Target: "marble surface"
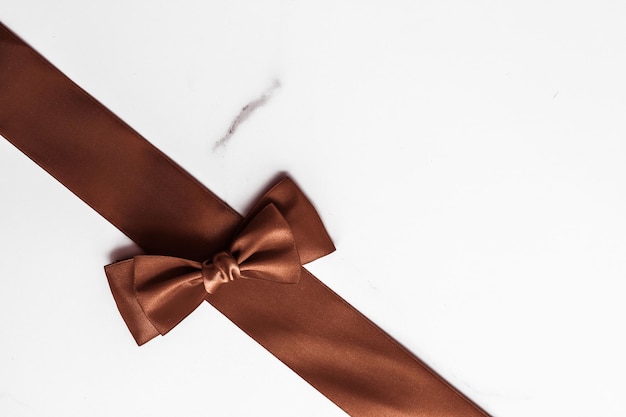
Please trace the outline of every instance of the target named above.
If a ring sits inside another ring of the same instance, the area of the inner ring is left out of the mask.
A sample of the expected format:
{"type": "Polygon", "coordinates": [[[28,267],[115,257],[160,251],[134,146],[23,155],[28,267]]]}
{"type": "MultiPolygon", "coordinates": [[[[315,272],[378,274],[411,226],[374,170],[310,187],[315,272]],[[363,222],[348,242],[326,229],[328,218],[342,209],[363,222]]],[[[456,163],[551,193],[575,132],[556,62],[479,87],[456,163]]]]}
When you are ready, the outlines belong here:
{"type": "MultiPolygon", "coordinates": [[[[626,98],[626,3],[605,0],[581,2],[552,1],[508,2],[363,1],[163,2],[0,0],[0,19],[68,75],[240,212],[280,172],[288,172],[312,198],[339,250],[308,267],[313,273],[495,417],[626,416],[624,339],[626,251],[626,98]]],[[[138,349],[115,308],[102,270],[113,250],[132,243],[4,140],[0,140],[0,416],[337,416],[346,415],[206,304],[170,333],[138,349]],[[214,364],[204,359],[208,350],[224,359],[214,364]]]]}

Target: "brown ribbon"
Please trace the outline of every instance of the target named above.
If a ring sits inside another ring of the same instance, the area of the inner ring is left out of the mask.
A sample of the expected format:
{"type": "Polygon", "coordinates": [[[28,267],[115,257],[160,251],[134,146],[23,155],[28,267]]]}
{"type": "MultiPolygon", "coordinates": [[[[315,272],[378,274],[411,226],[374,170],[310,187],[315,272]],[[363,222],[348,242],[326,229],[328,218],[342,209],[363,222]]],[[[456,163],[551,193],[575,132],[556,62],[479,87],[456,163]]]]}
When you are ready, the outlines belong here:
{"type": "MultiPolygon", "coordinates": [[[[239,215],[94,99],[73,83],[36,52],[0,24],[0,133],[33,160],[127,235],[148,253],[202,262],[227,249],[244,223],[239,215]]],[[[240,328],[350,415],[368,417],[403,416],[463,417],[488,415],[299,265],[300,278],[297,283],[286,285],[255,279],[236,279],[204,298],[240,328]]],[[[330,253],[332,247],[315,212],[292,182],[286,179],[267,193],[251,217],[272,203],[286,220],[293,235],[301,262],[306,263],[320,256],[319,247],[330,253]]],[[[135,260],[116,264],[114,274],[107,270],[118,305],[130,327],[145,327],[145,311],[133,299],[140,286],[135,284],[135,260]]],[[[137,342],[144,341],[157,331],[151,318],[152,333],[142,334],[137,342]]]]}

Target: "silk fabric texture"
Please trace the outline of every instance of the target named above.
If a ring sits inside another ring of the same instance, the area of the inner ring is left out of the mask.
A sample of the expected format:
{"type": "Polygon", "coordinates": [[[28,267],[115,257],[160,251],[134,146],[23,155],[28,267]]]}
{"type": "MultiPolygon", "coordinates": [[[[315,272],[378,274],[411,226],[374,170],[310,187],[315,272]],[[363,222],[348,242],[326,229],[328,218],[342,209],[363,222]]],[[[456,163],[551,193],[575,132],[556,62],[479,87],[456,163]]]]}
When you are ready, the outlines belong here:
{"type": "MultiPolygon", "coordinates": [[[[87,93],[71,81],[0,23],[0,134],[128,236],[149,255],[179,258],[201,263],[213,255],[226,251],[245,222],[242,217],[87,93]]],[[[202,297],[289,367],[351,416],[372,417],[394,416],[471,417],[488,415],[302,267],[298,265],[299,277],[290,284],[271,282],[261,279],[238,279],[221,286],[214,294],[202,293],[202,297]]],[[[328,252],[333,249],[329,241],[314,243],[316,239],[327,239],[317,213],[294,214],[305,197],[290,180],[285,180],[264,196],[261,206],[274,205],[286,220],[293,234],[301,262],[306,263],[320,256],[318,243],[328,252]]],[[[120,310],[131,309],[123,315],[142,321],[144,313],[135,301],[134,262],[128,261],[117,265],[115,274],[107,271],[120,310]]],[[[148,330],[138,341],[144,342],[159,332],[145,325],[148,330]]]]}

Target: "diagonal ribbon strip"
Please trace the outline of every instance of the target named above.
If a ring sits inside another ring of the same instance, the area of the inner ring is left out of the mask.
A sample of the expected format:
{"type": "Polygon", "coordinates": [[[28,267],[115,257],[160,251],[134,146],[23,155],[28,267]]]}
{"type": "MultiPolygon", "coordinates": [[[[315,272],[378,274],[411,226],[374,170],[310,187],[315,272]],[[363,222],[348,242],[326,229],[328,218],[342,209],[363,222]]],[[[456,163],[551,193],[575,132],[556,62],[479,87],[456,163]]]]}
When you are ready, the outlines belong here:
{"type": "MultiPolygon", "coordinates": [[[[23,152],[133,240],[149,254],[179,257],[199,262],[223,250],[241,225],[243,218],[89,95],[73,83],[31,48],[0,24],[0,133],[23,152]]],[[[302,267],[298,284],[279,285],[259,280],[235,280],[205,299],[241,329],[350,415],[361,417],[484,417],[488,415],[302,267]]],[[[289,181],[284,181],[267,193],[253,213],[261,210],[270,203],[274,204],[290,225],[302,263],[312,261],[317,243],[332,248],[311,226],[320,222],[316,212],[297,214],[298,201],[305,196],[289,181]]],[[[119,268],[120,290],[134,298],[133,262],[122,262],[119,268]]],[[[141,317],[144,311],[135,311],[125,317],[141,317]]]]}

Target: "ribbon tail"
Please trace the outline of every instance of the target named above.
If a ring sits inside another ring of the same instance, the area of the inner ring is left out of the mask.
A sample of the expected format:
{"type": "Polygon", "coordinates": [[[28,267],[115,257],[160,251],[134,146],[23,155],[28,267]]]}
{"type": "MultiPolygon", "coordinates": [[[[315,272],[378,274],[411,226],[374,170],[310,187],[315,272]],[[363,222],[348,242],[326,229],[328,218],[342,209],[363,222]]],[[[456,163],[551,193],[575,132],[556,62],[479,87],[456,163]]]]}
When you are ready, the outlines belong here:
{"type": "Polygon", "coordinates": [[[134,259],[117,262],[106,266],[105,270],[111,291],[121,315],[137,344],[142,345],[159,335],[160,333],[145,314],[141,306],[135,297],[134,280],[134,259]]]}

